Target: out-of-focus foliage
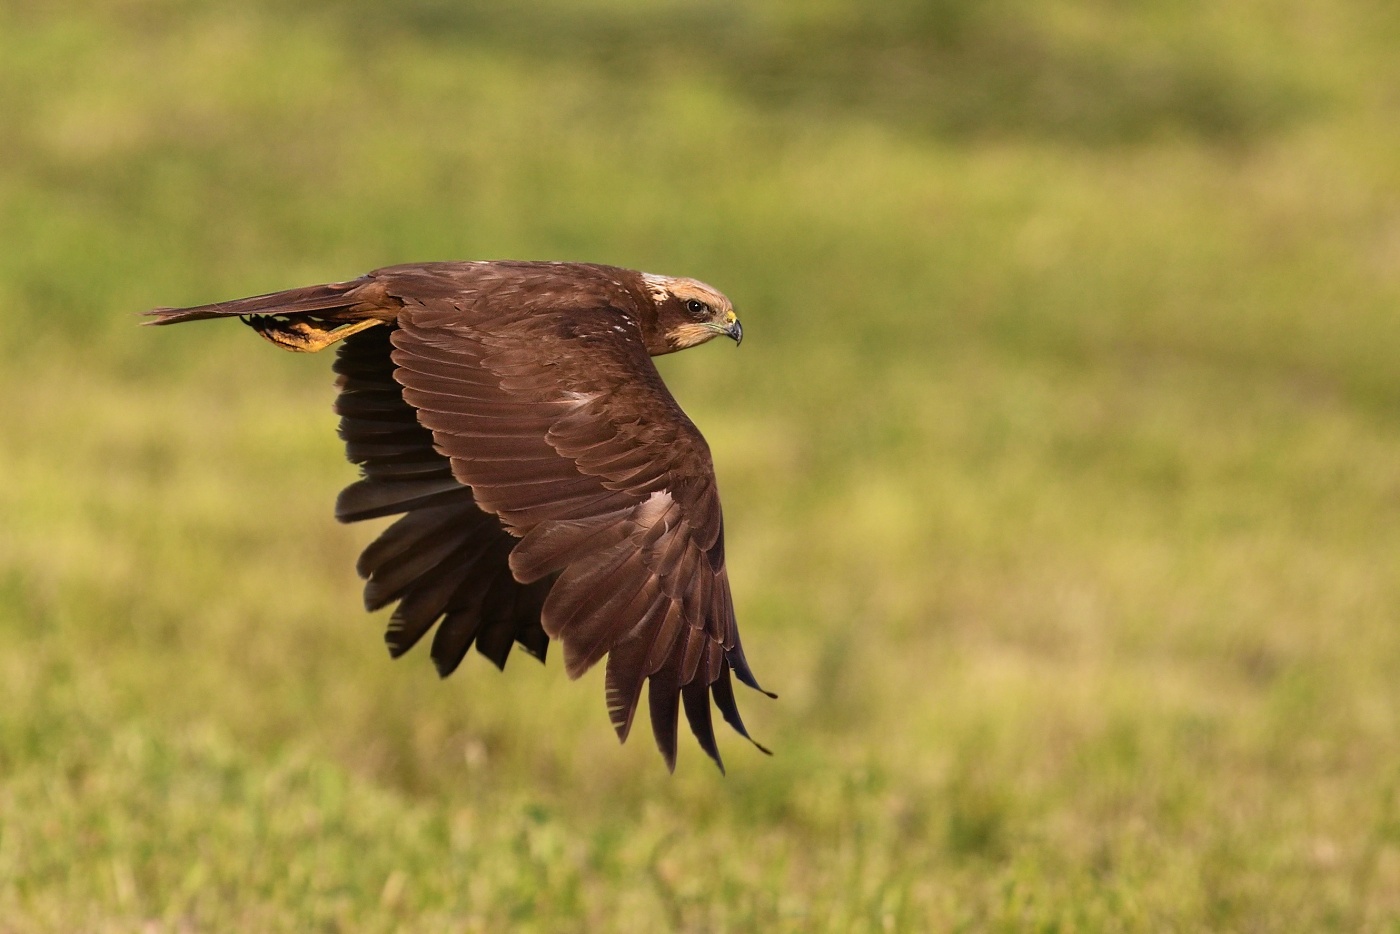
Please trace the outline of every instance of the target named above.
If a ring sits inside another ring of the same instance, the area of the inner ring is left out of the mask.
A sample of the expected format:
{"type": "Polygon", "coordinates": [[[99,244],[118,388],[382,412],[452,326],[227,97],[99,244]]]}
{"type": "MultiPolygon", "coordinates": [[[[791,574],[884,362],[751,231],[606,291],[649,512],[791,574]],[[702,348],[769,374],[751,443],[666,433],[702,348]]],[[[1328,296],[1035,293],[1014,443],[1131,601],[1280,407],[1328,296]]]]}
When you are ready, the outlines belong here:
{"type": "MultiPolygon", "coordinates": [[[[680,74],[721,87],[752,105],[802,119],[821,115],[882,122],[948,137],[1040,136],[1090,144],[1125,142],[1176,131],[1218,141],[1243,141],[1303,116],[1316,93],[1284,60],[1263,55],[1226,33],[1237,13],[1207,4],[1052,5],[1016,0],[900,0],[868,6],[843,2],[667,2],[648,4],[530,2],[520,5],[411,0],[386,17],[376,3],[359,3],[358,24],[367,32],[394,31],[461,48],[489,48],[537,63],[576,62],[628,81],[680,74]]],[[[343,3],[325,6],[340,17],[343,3]]]]}
{"type": "Polygon", "coordinates": [[[0,930],[465,930],[1386,929],[1400,913],[1400,140],[1400,16],[1384,2],[771,2],[250,3],[114,0],[0,6],[0,748],[0,930]],[[780,700],[740,697],[772,760],[731,739],[722,780],[692,747],[670,778],[644,735],[616,747],[595,672],[579,683],[520,658],[501,676],[478,658],[441,683],[419,652],[390,664],[360,606],[353,557],[374,532],[331,520],[334,492],[354,477],[335,440],[328,358],[280,354],[237,325],[138,329],[134,312],[347,277],[393,261],[486,257],[587,259],[704,278],[734,298],[748,335],[741,351],[709,346],[661,362],[669,383],[711,441],[720,474],[736,594],[750,660],[780,700]]]}

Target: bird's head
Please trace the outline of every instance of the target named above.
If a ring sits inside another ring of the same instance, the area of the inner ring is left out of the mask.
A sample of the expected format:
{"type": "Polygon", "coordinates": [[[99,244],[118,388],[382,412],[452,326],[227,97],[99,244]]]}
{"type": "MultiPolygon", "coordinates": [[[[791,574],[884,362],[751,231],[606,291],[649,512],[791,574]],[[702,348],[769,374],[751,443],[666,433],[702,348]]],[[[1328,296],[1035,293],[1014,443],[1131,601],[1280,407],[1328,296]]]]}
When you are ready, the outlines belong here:
{"type": "Polygon", "coordinates": [[[643,279],[657,309],[655,329],[647,335],[647,350],[653,355],[668,353],[697,345],[720,335],[728,336],[738,344],[742,340],[743,330],[731,303],[722,293],[703,283],[693,279],[644,274],[643,279]]]}

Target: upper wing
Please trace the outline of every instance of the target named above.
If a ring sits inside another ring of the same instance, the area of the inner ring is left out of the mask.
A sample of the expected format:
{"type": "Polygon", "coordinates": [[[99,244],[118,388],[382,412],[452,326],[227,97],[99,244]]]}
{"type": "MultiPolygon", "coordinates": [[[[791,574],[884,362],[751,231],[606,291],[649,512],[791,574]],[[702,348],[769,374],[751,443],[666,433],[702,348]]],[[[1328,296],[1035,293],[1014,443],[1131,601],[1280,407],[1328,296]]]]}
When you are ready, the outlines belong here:
{"type": "Polygon", "coordinates": [[[541,613],[544,631],[563,642],[567,672],[575,678],[607,654],[607,697],[611,721],[624,741],[647,679],[653,732],[669,767],[674,767],[678,710],[682,701],[692,730],[706,752],[718,761],[707,690],[730,725],[747,737],[735,703],[729,672],[757,689],[740,645],[725,567],[722,520],[708,446],[663,385],[631,319],[618,307],[520,308],[482,294],[467,308],[448,300],[406,301],[392,338],[395,378],[459,481],[470,486],[480,507],[497,515],[520,540],[509,557],[516,580],[528,584],[558,574],[541,613]]]}

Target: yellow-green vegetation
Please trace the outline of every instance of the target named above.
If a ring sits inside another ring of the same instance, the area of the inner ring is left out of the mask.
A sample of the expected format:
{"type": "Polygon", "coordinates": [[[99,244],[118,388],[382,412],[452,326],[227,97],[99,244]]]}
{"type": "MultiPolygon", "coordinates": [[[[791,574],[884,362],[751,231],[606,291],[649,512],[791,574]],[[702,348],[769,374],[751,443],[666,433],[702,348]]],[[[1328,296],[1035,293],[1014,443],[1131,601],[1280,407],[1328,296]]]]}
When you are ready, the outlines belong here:
{"type": "Polygon", "coordinates": [[[783,2],[204,2],[0,2],[0,931],[446,931],[1393,930],[1400,920],[1400,14],[1391,0],[783,2]],[[329,358],[281,354],[235,324],[138,329],[134,312],[339,279],[392,262],[489,257],[586,259],[705,279],[733,297],[747,331],[742,350],[711,345],[660,364],[714,449],[726,508],[731,568],[748,655],[777,702],[747,691],[739,700],[771,759],[726,734],[724,779],[691,743],[670,777],[642,727],[620,748],[608,726],[599,671],[577,683],[520,655],[500,675],[477,655],[441,682],[421,649],[392,664],[361,605],[353,558],[376,530],[332,521],[333,495],[355,476],[335,438],[329,358]]]}

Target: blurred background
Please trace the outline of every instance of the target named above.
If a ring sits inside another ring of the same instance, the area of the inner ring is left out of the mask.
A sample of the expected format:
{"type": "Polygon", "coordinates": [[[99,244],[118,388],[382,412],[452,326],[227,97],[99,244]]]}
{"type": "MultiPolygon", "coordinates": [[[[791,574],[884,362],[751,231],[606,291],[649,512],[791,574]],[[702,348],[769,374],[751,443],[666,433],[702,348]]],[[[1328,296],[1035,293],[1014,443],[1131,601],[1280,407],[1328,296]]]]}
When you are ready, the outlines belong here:
{"type": "Polygon", "coordinates": [[[1400,9],[1386,0],[982,0],[698,0],[233,2],[0,0],[0,929],[9,930],[1384,930],[1400,916],[1400,9]],[[777,702],[746,691],[739,702],[771,760],[726,734],[724,779],[687,738],[672,778],[642,728],[621,748],[608,727],[599,670],[577,683],[518,654],[502,676],[477,655],[440,682],[422,648],[392,664],[361,601],[353,559],[377,530],[332,521],[334,494],[356,475],[336,440],[329,358],[278,353],[235,324],[139,329],[137,312],[347,278],[391,262],[470,258],[577,259],[702,278],[728,293],[744,318],[744,348],[710,346],[659,362],[676,395],[711,441],[724,497],[733,581],[749,659],[777,702]]]}

